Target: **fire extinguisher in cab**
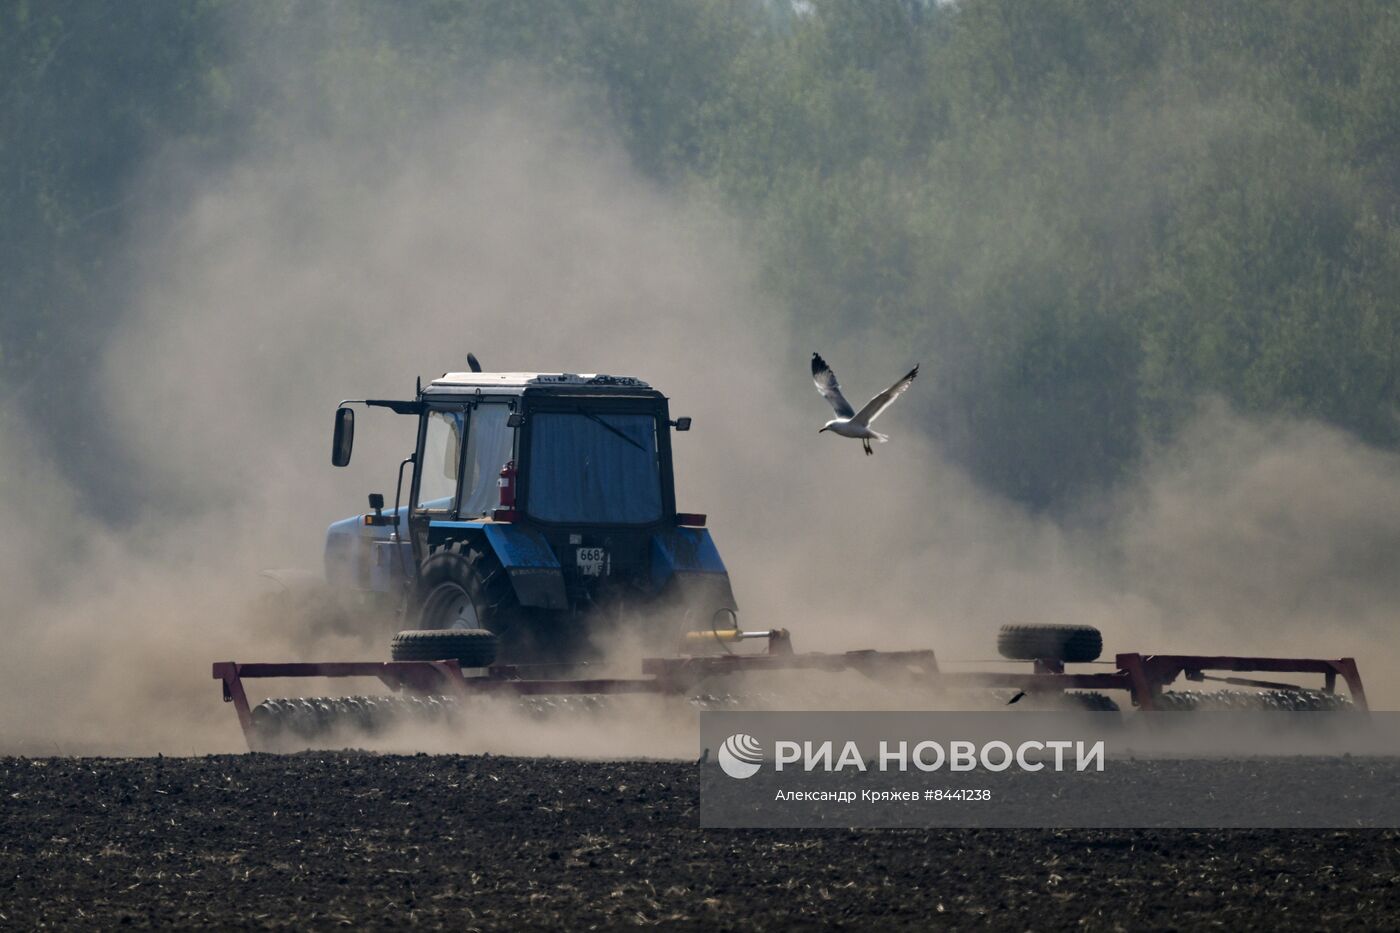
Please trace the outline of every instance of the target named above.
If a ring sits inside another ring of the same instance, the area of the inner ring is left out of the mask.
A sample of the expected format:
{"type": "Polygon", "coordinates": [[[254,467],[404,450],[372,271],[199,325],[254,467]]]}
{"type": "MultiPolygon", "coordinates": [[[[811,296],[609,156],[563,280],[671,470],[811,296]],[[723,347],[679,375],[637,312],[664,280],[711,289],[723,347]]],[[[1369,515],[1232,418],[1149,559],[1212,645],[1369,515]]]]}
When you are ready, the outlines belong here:
{"type": "Polygon", "coordinates": [[[498,480],[499,496],[499,506],[494,515],[495,520],[502,521],[514,521],[516,517],[515,504],[516,465],[514,460],[510,460],[501,469],[498,480]]]}

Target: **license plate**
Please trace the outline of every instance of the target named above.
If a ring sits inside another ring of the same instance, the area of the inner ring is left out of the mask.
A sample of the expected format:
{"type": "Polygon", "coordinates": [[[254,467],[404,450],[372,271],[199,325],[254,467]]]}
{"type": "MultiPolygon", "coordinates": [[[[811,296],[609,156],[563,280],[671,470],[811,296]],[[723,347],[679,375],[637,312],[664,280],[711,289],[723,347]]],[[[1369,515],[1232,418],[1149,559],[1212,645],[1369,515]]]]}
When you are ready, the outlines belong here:
{"type": "Polygon", "coordinates": [[[586,576],[600,576],[604,574],[607,566],[607,554],[605,549],[596,547],[580,547],[576,553],[576,560],[579,571],[586,576]]]}

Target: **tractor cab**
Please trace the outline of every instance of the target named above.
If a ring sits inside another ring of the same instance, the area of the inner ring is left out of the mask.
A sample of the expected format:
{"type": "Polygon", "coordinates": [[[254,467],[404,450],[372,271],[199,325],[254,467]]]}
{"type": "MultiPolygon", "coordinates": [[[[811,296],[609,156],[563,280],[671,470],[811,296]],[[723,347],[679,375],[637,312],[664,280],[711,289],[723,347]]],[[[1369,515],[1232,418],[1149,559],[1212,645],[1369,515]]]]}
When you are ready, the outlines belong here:
{"type": "MultiPolygon", "coordinates": [[[[417,629],[489,629],[499,635],[504,655],[523,659],[573,657],[597,630],[644,606],[649,617],[676,616],[693,625],[736,610],[726,571],[700,516],[676,512],[671,431],[689,429],[689,418],[671,420],[666,397],[637,378],[587,374],[450,372],[420,389],[413,401],[365,400],[363,404],[418,417],[417,450],[402,462],[394,510],[337,522],[327,533],[327,581],[401,599],[406,624],[417,629]],[[405,505],[403,474],[410,467],[405,505]]],[[[337,412],[333,463],[348,464],[354,423],[350,401],[337,412]]]]}
{"type": "Polygon", "coordinates": [[[457,518],[527,519],[536,523],[635,526],[654,524],[675,513],[666,398],[637,379],[565,374],[470,374],[445,375],[424,390],[418,449],[420,454],[413,496],[416,510],[450,514],[457,518]],[[515,474],[513,515],[498,516],[500,479],[506,470],[515,474]]]}

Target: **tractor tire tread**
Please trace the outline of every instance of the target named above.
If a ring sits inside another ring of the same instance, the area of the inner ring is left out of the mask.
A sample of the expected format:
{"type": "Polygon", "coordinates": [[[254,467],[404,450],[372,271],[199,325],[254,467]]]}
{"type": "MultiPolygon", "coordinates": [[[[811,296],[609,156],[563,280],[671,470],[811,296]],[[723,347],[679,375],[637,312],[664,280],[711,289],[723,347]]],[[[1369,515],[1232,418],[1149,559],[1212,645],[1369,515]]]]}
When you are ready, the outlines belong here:
{"type": "Polygon", "coordinates": [[[424,561],[419,574],[419,588],[411,605],[407,618],[418,624],[418,630],[427,630],[422,624],[421,612],[425,601],[433,586],[448,580],[459,583],[478,610],[480,628],[499,634],[516,622],[523,614],[507,572],[498,559],[491,551],[473,546],[465,541],[453,541],[439,547],[424,561]]]}

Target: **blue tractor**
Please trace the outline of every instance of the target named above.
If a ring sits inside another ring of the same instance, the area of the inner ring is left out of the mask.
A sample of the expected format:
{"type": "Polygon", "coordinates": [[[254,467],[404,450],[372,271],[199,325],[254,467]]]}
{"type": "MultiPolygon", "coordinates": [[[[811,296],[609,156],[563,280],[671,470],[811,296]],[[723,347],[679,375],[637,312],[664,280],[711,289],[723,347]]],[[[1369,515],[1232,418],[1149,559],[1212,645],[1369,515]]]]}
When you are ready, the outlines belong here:
{"type": "Polygon", "coordinates": [[[667,397],[635,377],[562,373],[485,373],[470,356],[472,371],[445,374],[407,400],[349,400],[336,413],[332,462],[339,467],[351,462],[356,404],[417,418],[417,449],[400,463],[393,510],[386,512],[382,495],[369,496],[370,512],[336,522],[328,528],[325,552],[326,581],[334,592],[398,612],[401,631],[392,644],[394,660],[456,659],[466,666],[512,663],[573,662],[595,657],[605,632],[626,625],[658,647],[689,630],[734,622],[736,607],[727,572],[701,516],[676,511],[671,432],[689,430],[690,418],[670,419],[667,397]]]}

